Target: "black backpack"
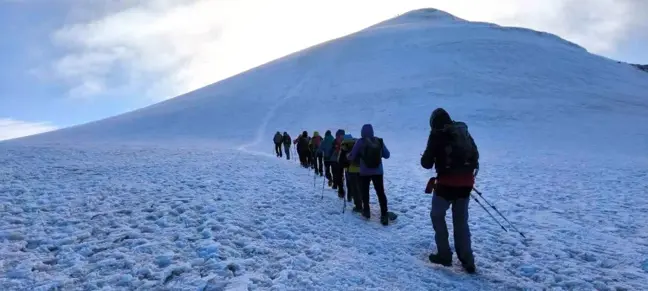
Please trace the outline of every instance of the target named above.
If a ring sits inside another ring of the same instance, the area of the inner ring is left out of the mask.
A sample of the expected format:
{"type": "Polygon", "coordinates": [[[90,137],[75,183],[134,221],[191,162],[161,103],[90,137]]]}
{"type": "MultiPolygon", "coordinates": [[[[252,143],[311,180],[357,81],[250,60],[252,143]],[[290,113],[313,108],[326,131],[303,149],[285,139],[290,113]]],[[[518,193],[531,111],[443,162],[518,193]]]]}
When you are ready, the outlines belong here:
{"type": "Polygon", "coordinates": [[[363,146],[361,158],[367,168],[377,168],[381,165],[382,159],[383,144],[382,139],[375,137],[369,138],[363,138],[363,146]]]}
{"type": "Polygon", "coordinates": [[[445,126],[443,132],[446,138],[446,142],[443,148],[444,161],[443,170],[444,173],[453,174],[462,174],[473,173],[479,166],[479,154],[478,149],[468,130],[468,126],[464,123],[455,121],[453,123],[445,126]]]}

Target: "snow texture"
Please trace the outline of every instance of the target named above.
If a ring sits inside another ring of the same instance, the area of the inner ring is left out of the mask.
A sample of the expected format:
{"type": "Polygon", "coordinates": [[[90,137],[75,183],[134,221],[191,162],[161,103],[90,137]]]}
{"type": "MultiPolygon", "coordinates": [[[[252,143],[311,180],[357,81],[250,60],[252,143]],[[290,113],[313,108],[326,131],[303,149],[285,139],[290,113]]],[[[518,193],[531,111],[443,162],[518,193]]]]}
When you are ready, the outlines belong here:
{"type": "Polygon", "coordinates": [[[355,34],[307,49],[186,95],[136,111],[97,122],[0,144],[0,290],[555,290],[643,290],[648,282],[648,119],[648,77],[639,70],[586,52],[581,48],[550,34],[461,20],[443,12],[431,9],[416,11],[376,25],[355,34]],[[430,112],[441,105],[456,119],[467,122],[481,150],[481,167],[477,186],[528,238],[504,231],[475,203],[470,204],[470,218],[478,275],[466,275],[457,264],[450,268],[431,266],[426,257],[435,250],[429,214],[431,197],[422,192],[431,173],[420,168],[419,159],[426,143],[430,112]],[[286,160],[273,157],[272,133],[287,130],[295,137],[299,132],[342,128],[358,137],[362,123],[372,123],[378,136],[383,137],[393,156],[384,164],[389,208],[400,216],[387,228],[377,223],[378,205],[372,205],[373,218],[368,223],[350,212],[330,189],[322,190],[322,179],[286,160]]]}

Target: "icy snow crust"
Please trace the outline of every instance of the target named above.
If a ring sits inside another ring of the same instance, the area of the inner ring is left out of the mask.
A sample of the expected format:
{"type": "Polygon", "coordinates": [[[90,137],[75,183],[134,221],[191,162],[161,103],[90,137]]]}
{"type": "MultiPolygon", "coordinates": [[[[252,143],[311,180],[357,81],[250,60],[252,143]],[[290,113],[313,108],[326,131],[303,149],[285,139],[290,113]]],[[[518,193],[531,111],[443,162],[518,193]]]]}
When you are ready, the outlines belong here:
{"type": "Polygon", "coordinates": [[[594,55],[555,36],[525,30],[464,21],[435,10],[422,10],[373,26],[361,32],[305,50],[189,94],[141,110],[86,125],[0,144],[0,289],[5,290],[249,290],[513,290],[520,289],[585,290],[645,290],[648,279],[648,127],[648,79],[643,72],[594,55]],[[420,169],[418,161],[427,139],[429,114],[437,106],[444,106],[454,118],[467,122],[481,150],[482,166],[477,186],[529,239],[503,232],[477,204],[471,204],[471,226],[479,276],[465,275],[458,266],[450,268],[430,266],[426,255],[435,251],[429,215],[431,197],[422,192],[431,172],[420,169]],[[295,164],[273,157],[272,133],[287,130],[294,136],[299,132],[343,128],[356,136],[365,122],[371,122],[393,154],[385,163],[386,186],[390,209],[401,216],[387,228],[377,223],[378,205],[372,205],[373,219],[367,223],[350,212],[330,189],[321,192],[322,181],[295,164]]]}

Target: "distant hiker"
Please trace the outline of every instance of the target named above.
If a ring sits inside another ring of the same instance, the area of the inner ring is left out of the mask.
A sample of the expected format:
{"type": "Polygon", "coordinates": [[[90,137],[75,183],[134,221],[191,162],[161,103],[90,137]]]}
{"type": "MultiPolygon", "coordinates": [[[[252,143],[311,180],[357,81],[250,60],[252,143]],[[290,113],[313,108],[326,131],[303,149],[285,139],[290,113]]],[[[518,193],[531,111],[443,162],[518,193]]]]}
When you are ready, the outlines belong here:
{"type": "Polygon", "coordinates": [[[310,143],[311,156],[312,156],[315,173],[317,175],[323,176],[323,154],[320,149],[321,145],[322,139],[318,131],[314,131],[313,136],[310,143]]]}
{"type": "Polygon", "coordinates": [[[291,142],[292,140],[290,136],[287,132],[284,132],[283,134],[283,138],[282,138],[284,149],[286,156],[287,160],[290,160],[290,152],[291,142]]]}
{"type": "Polygon", "coordinates": [[[437,174],[436,181],[437,185],[433,195],[430,215],[435,233],[435,237],[438,253],[429,255],[429,260],[433,263],[448,266],[452,266],[452,253],[448,241],[448,232],[445,217],[448,209],[452,204],[452,214],[453,220],[455,249],[464,269],[469,273],[475,273],[475,266],[471,242],[471,236],[468,223],[470,194],[474,184],[474,172],[479,166],[479,154],[476,144],[471,136],[465,123],[453,121],[445,110],[438,107],[432,114],[430,120],[431,130],[425,151],[421,159],[421,166],[426,169],[435,167],[437,174]]]}
{"type": "Polygon", "coordinates": [[[364,124],[361,130],[361,138],[357,141],[348,157],[349,161],[354,161],[359,158],[360,170],[360,188],[362,199],[362,215],[368,219],[370,218],[369,194],[370,188],[370,183],[373,183],[379,202],[381,210],[381,215],[380,220],[383,225],[389,224],[389,217],[387,203],[384,186],[382,158],[388,159],[391,154],[381,138],[375,137],[373,128],[371,124],[364,124]]]}
{"type": "Polygon", "coordinates": [[[341,151],[341,144],[345,134],[345,130],[339,129],[335,135],[335,139],[333,143],[333,152],[330,159],[331,163],[333,182],[332,188],[337,189],[338,195],[341,199],[345,197],[344,182],[344,168],[340,166],[338,162],[341,151]]]}
{"type": "Polygon", "coordinates": [[[295,142],[295,143],[297,147],[297,151],[300,161],[301,165],[306,168],[309,168],[309,163],[308,165],[309,159],[308,160],[309,151],[308,147],[309,139],[308,134],[306,131],[302,131],[304,132],[299,136],[295,142]]]}
{"type": "Polygon", "coordinates": [[[333,182],[331,168],[331,158],[333,154],[334,146],[334,138],[332,135],[330,130],[327,130],[324,138],[321,144],[320,148],[322,153],[323,153],[324,167],[325,176],[328,181],[328,186],[332,188],[333,182]]]}
{"type": "Polygon", "coordinates": [[[360,181],[359,183],[360,164],[356,161],[351,161],[347,159],[347,155],[351,152],[357,140],[350,134],[346,134],[341,144],[341,153],[338,162],[346,171],[347,198],[348,202],[353,200],[355,206],[353,209],[354,212],[362,213],[362,198],[360,192],[360,181]]]}
{"type": "Polygon", "coordinates": [[[273,139],[275,146],[275,150],[277,157],[282,157],[282,152],[281,147],[283,139],[283,137],[279,131],[277,131],[273,139]]]}

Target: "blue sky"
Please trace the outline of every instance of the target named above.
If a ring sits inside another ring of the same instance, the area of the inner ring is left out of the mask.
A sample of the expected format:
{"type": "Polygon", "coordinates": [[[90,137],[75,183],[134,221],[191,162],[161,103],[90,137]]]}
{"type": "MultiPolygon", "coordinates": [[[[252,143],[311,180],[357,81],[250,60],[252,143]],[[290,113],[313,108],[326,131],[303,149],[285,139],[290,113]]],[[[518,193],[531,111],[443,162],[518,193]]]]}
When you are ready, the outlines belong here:
{"type": "Polygon", "coordinates": [[[396,3],[401,1],[306,1],[288,0],[266,1],[254,0],[124,1],[26,0],[0,1],[0,112],[0,140],[92,121],[139,108],[190,91],[311,45],[352,32],[409,10],[426,7],[435,7],[469,20],[494,22],[503,25],[513,25],[551,32],[579,44],[592,52],[623,61],[648,63],[648,11],[647,0],[587,0],[469,0],[465,1],[437,0],[396,3]]]}

